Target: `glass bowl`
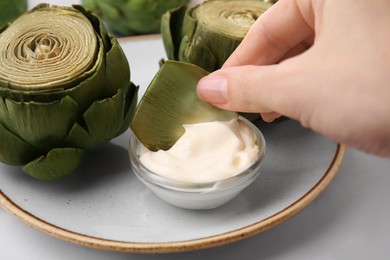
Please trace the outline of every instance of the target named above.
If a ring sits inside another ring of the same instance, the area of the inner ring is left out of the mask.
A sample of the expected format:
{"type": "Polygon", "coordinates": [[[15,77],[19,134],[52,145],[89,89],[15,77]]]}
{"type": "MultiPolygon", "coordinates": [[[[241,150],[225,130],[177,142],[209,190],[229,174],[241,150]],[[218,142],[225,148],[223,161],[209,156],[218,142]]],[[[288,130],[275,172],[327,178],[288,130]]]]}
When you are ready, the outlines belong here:
{"type": "Polygon", "coordinates": [[[230,201],[255,180],[261,171],[266,151],[266,145],[264,137],[258,128],[245,118],[241,117],[239,119],[243,121],[250,126],[254,133],[259,147],[259,154],[258,158],[250,167],[238,174],[232,177],[212,182],[196,183],[173,180],[159,175],[151,171],[142,164],[140,160],[140,154],[141,148],[145,149],[134,134],[131,132],[129,144],[129,155],[132,168],[136,176],[159,197],[163,200],[171,204],[182,208],[193,209],[209,209],[218,207],[230,201]]]}

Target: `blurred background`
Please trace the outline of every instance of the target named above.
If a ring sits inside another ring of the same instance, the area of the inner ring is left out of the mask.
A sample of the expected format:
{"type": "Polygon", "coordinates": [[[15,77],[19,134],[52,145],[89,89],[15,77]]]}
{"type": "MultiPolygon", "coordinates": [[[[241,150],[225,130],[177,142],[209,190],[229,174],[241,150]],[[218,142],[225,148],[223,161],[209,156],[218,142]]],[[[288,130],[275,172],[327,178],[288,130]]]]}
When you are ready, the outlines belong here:
{"type": "MultiPolygon", "coordinates": [[[[44,1],[40,0],[27,0],[27,5],[28,9],[32,8],[38,4],[43,2],[51,4],[69,6],[73,4],[81,4],[91,9],[103,19],[111,33],[119,37],[158,33],[160,28],[160,20],[163,13],[170,9],[187,4],[191,6],[201,3],[203,0],[118,0],[48,0],[44,1]]],[[[25,1],[25,0],[1,0],[10,2],[25,1]]]]}
{"type": "Polygon", "coordinates": [[[122,36],[139,35],[158,33],[160,29],[161,16],[167,11],[187,4],[191,6],[203,2],[199,0],[195,1],[187,0],[107,0],[49,0],[45,1],[37,0],[2,0],[0,3],[0,26],[13,19],[26,10],[32,8],[42,2],[51,4],[68,6],[74,4],[81,4],[95,12],[98,16],[102,18],[112,34],[118,37],[122,36]]]}

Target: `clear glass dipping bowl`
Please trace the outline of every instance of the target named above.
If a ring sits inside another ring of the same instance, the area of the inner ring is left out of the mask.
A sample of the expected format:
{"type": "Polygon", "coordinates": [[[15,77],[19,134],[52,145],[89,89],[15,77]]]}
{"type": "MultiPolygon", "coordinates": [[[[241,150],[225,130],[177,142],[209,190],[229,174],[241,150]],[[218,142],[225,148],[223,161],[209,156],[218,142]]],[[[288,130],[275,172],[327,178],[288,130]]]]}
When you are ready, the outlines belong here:
{"type": "Polygon", "coordinates": [[[249,125],[255,134],[257,143],[259,147],[259,155],[257,160],[250,167],[233,177],[217,181],[200,183],[195,183],[179,181],[167,178],[159,175],[146,168],[141,162],[139,158],[142,145],[133,133],[131,133],[129,144],[129,155],[132,168],[136,176],[159,197],[163,200],[173,205],[184,208],[191,209],[208,209],[215,208],[224,204],[236,197],[240,192],[254,181],[261,171],[266,151],[266,144],[263,136],[260,130],[249,121],[242,117],[240,119],[249,125]]]}

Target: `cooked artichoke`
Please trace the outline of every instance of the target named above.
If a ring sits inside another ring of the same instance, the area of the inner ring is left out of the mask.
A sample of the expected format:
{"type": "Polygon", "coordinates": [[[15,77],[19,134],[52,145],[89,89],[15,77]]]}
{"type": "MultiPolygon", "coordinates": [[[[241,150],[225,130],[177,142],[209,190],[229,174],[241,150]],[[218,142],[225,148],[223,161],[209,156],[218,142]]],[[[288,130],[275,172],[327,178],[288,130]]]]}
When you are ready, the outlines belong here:
{"type": "Polygon", "coordinates": [[[135,115],[130,127],[143,145],[151,151],[164,150],[168,150],[185,132],[183,124],[189,124],[219,120],[220,121],[226,121],[238,117],[237,113],[230,111],[221,110],[201,100],[196,93],[196,88],[197,82],[209,73],[198,66],[192,64],[174,61],[167,61],[162,66],[152,81],[138,105],[135,115]]]}
{"type": "Polygon", "coordinates": [[[134,113],[138,88],[130,82],[130,69],[126,58],[116,39],[107,34],[105,28],[98,18],[80,6],[64,7],[41,4],[19,17],[13,24],[0,30],[0,161],[12,165],[24,165],[23,170],[37,179],[50,180],[61,178],[71,173],[78,165],[85,151],[110,140],[127,129],[134,113]]]}
{"type": "Polygon", "coordinates": [[[181,61],[195,64],[210,72],[219,69],[240,43],[253,23],[264,11],[273,5],[263,1],[255,0],[231,0],[227,1],[219,0],[210,0],[191,8],[182,7],[171,10],[164,14],[162,18],[161,29],[165,49],[169,59],[181,61]]]}
{"type": "Polygon", "coordinates": [[[108,27],[113,33],[124,36],[126,35],[145,34],[155,33],[159,31],[160,27],[161,16],[167,11],[173,8],[187,4],[191,0],[113,0],[81,0],[84,6],[91,9],[107,23],[108,27]]]}
{"type": "Polygon", "coordinates": [[[1,0],[0,3],[0,27],[9,22],[11,22],[16,18],[27,10],[27,0],[1,0]]]}

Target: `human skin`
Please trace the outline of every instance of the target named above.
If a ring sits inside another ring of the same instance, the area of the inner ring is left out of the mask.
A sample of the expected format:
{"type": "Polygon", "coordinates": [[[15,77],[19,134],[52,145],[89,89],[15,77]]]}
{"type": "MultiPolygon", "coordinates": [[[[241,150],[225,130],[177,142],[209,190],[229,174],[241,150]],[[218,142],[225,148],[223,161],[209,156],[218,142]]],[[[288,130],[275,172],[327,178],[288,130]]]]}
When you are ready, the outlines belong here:
{"type": "Polygon", "coordinates": [[[200,98],[222,109],[244,112],[259,112],[265,121],[271,121],[281,115],[300,121],[302,125],[328,137],[333,140],[375,155],[390,157],[390,14],[390,1],[386,0],[365,1],[361,0],[280,0],[256,21],[240,45],[220,70],[214,72],[200,80],[197,89],[200,98]]]}

